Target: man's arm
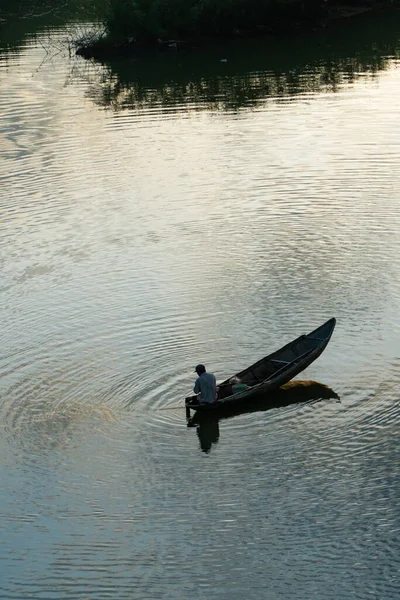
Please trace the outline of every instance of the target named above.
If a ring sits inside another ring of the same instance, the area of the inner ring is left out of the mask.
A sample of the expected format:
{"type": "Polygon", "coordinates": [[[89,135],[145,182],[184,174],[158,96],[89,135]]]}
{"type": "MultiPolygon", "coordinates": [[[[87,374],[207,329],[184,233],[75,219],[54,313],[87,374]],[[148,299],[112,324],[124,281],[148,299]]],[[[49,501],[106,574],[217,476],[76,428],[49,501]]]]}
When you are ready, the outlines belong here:
{"type": "Polygon", "coordinates": [[[195,394],[201,393],[200,392],[200,388],[199,379],[197,379],[194,386],[193,390],[195,394]]]}

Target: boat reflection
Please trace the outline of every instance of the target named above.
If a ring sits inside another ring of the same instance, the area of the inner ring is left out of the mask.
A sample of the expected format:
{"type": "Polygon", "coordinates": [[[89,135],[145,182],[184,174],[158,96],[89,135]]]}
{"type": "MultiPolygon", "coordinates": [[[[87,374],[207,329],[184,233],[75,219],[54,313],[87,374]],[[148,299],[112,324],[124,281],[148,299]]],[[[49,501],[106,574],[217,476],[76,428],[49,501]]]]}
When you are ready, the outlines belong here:
{"type": "Polygon", "coordinates": [[[220,437],[219,424],[221,420],[228,419],[239,415],[285,407],[290,405],[314,401],[320,401],[324,399],[335,399],[340,401],[339,395],[326,385],[310,380],[305,381],[299,380],[289,382],[273,393],[257,399],[247,402],[245,406],[225,406],[209,412],[198,412],[188,419],[187,423],[188,427],[196,427],[201,450],[206,453],[210,452],[213,445],[217,443],[220,437]]]}

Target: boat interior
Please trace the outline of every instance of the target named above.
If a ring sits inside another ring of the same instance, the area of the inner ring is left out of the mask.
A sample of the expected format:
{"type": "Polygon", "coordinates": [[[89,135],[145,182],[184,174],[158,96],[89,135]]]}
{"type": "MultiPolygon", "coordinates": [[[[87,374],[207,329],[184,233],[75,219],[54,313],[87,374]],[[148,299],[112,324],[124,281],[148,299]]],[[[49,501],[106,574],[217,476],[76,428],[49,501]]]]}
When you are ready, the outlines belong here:
{"type": "Polygon", "coordinates": [[[218,397],[220,400],[232,395],[240,390],[234,388],[240,383],[252,387],[279,374],[291,365],[306,357],[311,352],[317,348],[321,343],[325,341],[325,337],[318,337],[311,334],[301,336],[291,343],[272,354],[262,359],[219,385],[218,397]]]}

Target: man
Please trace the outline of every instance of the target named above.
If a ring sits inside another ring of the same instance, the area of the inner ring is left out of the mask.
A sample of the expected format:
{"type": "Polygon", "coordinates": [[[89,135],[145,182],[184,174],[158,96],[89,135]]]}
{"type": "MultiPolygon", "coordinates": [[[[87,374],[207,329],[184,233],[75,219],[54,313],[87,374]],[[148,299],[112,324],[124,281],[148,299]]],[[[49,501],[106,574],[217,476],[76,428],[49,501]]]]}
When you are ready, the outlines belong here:
{"type": "Polygon", "coordinates": [[[214,375],[206,372],[205,366],[201,364],[196,366],[195,371],[198,376],[194,386],[194,394],[200,394],[200,403],[212,403],[217,401],[216,379],[214,375]]]}

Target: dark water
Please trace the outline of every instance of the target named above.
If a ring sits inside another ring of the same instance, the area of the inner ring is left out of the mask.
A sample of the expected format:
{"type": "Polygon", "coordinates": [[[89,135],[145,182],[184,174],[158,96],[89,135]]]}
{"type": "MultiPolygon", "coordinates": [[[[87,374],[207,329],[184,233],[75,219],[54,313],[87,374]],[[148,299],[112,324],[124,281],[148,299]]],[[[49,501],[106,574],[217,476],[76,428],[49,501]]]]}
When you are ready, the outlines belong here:
{"type": "Polygon", "coordinates": [[[399,446],[398,441],[400,344],[399,302],[400,76],[398,57],[398,17],[379,18],[311,37],[213,49],[205,53],[101,66],[68,56],[73,28],[89,29],[85,24],[23,32],[0,56],[0,239],[2,352],[0,356],[0,598],[69,600],[213,598],[230,599],[397,599],[399,595],[399,446]],[[300,376],[316,383],[296,383],[281,393],[273,410],[265,407],[187,428],[182,402],[194,382],[193,365],[203,361],[221,380],[334,315],[338,319],[335,334],[323,355],[300,376]]]}

